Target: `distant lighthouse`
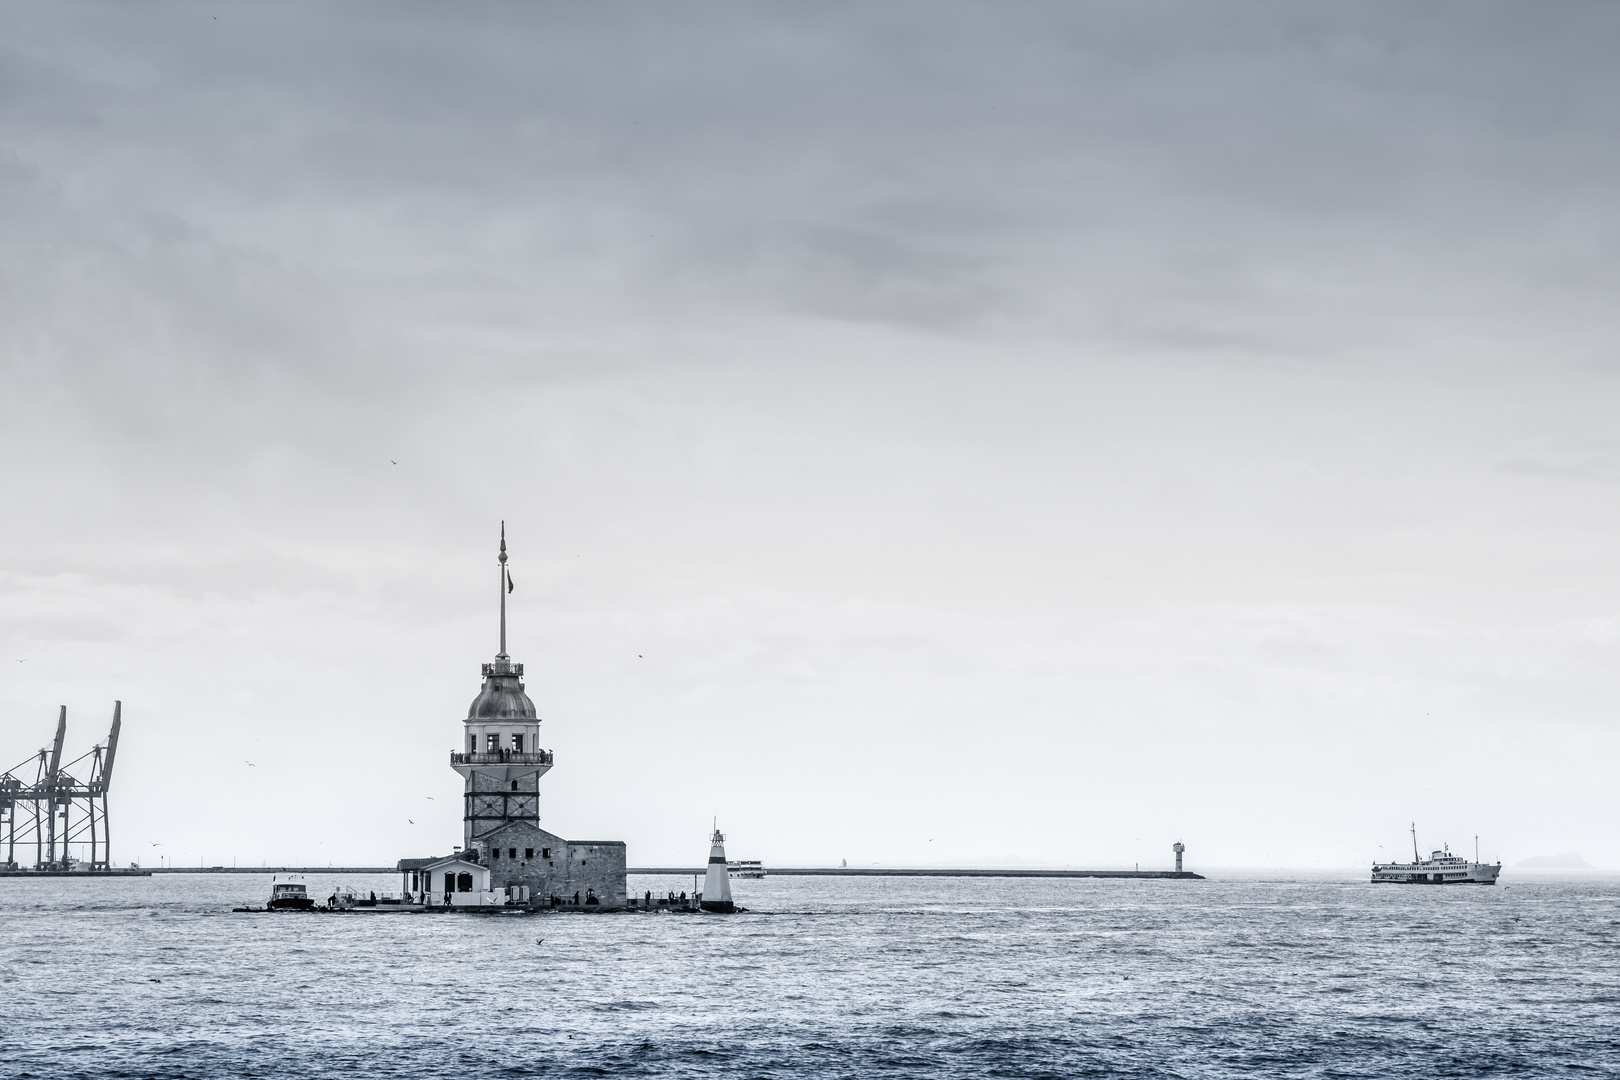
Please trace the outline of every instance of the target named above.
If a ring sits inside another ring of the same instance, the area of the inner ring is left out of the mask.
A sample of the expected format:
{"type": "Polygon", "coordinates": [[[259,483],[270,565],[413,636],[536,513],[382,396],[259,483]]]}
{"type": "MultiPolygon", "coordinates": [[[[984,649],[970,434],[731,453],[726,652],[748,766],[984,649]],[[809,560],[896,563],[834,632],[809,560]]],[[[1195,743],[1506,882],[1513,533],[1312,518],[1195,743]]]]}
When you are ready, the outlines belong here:
{"type": "Polygon", "coordinates": [[[711,838],[711,846],[701,903],[702,911],[730,913],[735,910],[730,889],[727,861],[723,845],[726,837],[718,830],[717,823],[711,838]]]}
{"type": "Polygon", "coordinates": [[[1182,842],[1178,841],[1173,845],[1173,849],[1175,856],[1175,869],[1177,873],[1183,872],[1183,854],[1185,850],[1185,846],[1182,842]]]}

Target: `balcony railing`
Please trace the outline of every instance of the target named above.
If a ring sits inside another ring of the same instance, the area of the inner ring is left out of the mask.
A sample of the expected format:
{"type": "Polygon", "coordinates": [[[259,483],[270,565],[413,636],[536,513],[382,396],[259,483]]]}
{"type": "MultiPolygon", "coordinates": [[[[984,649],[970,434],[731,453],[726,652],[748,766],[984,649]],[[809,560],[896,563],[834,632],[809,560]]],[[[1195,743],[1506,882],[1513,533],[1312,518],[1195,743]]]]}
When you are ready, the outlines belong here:
{"type": "Polygon", "coordinates": [[[521,752],[506,750],[477,753],[451,752],[451,765],[536,765],[551,766],[553,762],[553,754],[549,751],[521,752]]]}

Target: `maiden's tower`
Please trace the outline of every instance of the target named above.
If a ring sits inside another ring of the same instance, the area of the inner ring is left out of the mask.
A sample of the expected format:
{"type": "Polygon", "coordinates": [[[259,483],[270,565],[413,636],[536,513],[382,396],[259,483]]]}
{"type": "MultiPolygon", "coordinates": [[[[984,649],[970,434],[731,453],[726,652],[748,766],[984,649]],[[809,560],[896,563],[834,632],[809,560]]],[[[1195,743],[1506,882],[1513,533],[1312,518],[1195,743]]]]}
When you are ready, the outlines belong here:
{"type": "Polygon", "coordinates": [[[477,903],[472,894],[495,893],[509,900],[526,896],[529,906],[619,910],[626,906],[626,845],[621,841],[568,841],[540,826],[540,779],[554,765],[553,753],[540,745],[540,719],[524,685],[524,664],[512,662],[507,649],[507,598],[512,589],[503,525],[498,560],[500,572],[500,646],[493,662],[482,664],[482,685],[466,716],[460,749],[451,753],[450,765],[464,780],[464,832],[461,852],[440,859],[405,859],[399,864],[413,892],[426,892],[429,903],[477,903]]]}

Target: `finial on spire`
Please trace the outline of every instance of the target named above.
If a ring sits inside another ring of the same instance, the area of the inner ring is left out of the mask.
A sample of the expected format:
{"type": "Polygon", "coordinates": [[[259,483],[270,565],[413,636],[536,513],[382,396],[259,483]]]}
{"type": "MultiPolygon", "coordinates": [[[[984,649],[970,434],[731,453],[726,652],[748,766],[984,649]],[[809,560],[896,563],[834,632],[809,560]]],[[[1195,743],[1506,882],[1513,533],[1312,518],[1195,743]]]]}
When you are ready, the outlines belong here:
{"type": "Polygon", "coordinates": [[[507,660],[506,606],[507,584],[506,564],[508,559],[504,534],[504,519],[500,528],[500,547],[498,559],[500,566],[500,645],[497,660],[507,660]]]}

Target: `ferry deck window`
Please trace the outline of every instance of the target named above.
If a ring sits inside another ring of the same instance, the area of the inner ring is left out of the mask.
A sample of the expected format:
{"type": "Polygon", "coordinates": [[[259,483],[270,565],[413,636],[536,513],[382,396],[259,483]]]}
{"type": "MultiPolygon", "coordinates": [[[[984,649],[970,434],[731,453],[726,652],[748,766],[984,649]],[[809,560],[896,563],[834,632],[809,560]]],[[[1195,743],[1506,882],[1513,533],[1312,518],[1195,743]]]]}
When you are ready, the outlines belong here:
{"type": "Polygon", "coordinates": [[[468,738],[468,753],[477,753],[477,736],[473,733],[469,733],[468,738]]]}
{"type": "Polygon", "coordinates": [[[487,748],[490,753],[494,753],[498,752],[500,748],[499,743],[499,733],[491,733],[487,735],[487,748]]]}
{"type": "Polygon", "coordinates": [[[521,753],[523,750],[523,744],[524,738],[522,733],[514,733],[512,737],[512,751],[521,753]]]}

